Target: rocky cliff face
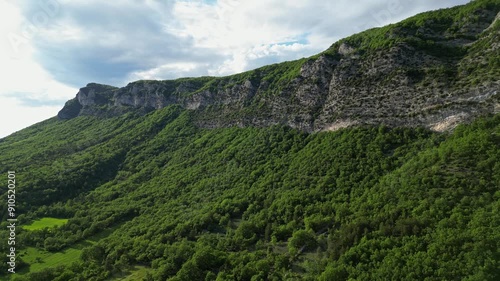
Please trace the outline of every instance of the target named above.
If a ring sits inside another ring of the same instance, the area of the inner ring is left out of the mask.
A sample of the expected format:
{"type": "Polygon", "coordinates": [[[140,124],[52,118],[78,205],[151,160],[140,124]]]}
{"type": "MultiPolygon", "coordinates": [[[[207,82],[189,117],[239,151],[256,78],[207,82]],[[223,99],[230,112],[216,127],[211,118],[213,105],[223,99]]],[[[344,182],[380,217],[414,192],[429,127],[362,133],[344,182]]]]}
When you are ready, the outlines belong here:
{"type": "Polygon", "coordinates": [[[193,111],[199,126],[210,128],[233,126],[268,126],[276,124],[283,124],[309,132],[335,129],[360,124],[385,124],[391,126],[424,126],[439,131],[448,130],[479,115],[500,112],[500,99],[498,93],[500,86],[499,14],[500,6],[489,1],[476,1],[465,6],[419,15],[395,25],[367,31],[342,40],[321,54],[307,59],[273,65],[236,75],[219,78],[210,77],[192,78],[164,81],[138,81],[121,88],[91,83],[79,91],[75,99],[68,102],[58,115],[60,119],[69,119],[81,115],[113,116],[132,110],[146,112],[174,104],[178,104],[193,111]]]}

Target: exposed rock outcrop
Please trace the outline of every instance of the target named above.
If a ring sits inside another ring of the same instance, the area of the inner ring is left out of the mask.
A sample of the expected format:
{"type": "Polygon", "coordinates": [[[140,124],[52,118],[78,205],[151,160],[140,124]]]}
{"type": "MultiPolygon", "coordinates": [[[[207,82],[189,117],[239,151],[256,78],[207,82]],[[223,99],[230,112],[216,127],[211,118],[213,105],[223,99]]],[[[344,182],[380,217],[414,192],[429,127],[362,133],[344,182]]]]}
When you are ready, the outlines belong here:
{"type": "Polygon", "coordinates": [[[498,90],[500,86],[498,60],[500,53],[498,46],[499,30],[497,6],[493,11],[479,8],[469,15],[465,14],[459,22],[450,22],[448,28],[443,28],[443,24],[430,18],[422,23],[416,20],[414,24],[395,25],[379,38],[368,37],[372,40],[380,40],[379,46],[373,47],[365,42],[362,34],[340,41],[321,54],[308,59],[268,66],[244,73],[221,78],[209,77],[191,78],[163,81],[138,81],[121,88],[92,83],[81,89],[74,100],[69,101],[58,115],[60,119],[69,119],[81,115],[112,116],[136,109],[147,112],[177,103],[188,110],[194,110],[198,126],[210,128],[233,126],[268,126],[276,124],[283,124],[309,132],[336,129],[348,126],[364,124],[385,124],[391,126],[424,126],[439,131],[448,130],[479,115],[498,112],[499,102],[498,90]]]}

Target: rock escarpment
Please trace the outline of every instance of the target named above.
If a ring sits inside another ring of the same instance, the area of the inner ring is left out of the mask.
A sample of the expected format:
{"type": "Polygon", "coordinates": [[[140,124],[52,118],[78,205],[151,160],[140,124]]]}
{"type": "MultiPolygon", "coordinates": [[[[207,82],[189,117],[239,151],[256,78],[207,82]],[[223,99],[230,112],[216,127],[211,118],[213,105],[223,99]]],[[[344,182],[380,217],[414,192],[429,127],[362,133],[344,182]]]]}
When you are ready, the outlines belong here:
{"type": "Polygon", "coordinates": [[[60,119],[69,119],[82,115],[113,116],[132,110],[138,110],[144,113],[173,104],[178,104],[194,112],[195,120],[199,126],[210,128],[234,126],[268,126],[276,124],[283,124],[309,132],[335,129],[358,124],[385,124],[389,126],[424,126],[439,131],[448,130],[479,115],[499,113],[500,105],[498,91],[500,87],[500,59],[499,40],[500,36],[499,5],[493,5],[488,1],[475,1],[465,6],[423,14],[394,25],[367,31],[342,40],[320,54],[306,59],[267,66],[251,71],[227,77],[206,77],[159,81],[137,81],[120,88],[92,83],[81,89],[75,99],[69,101],[58,115],[60,119]],[[445,12],[449,18],[443,16],[445,12]]]}

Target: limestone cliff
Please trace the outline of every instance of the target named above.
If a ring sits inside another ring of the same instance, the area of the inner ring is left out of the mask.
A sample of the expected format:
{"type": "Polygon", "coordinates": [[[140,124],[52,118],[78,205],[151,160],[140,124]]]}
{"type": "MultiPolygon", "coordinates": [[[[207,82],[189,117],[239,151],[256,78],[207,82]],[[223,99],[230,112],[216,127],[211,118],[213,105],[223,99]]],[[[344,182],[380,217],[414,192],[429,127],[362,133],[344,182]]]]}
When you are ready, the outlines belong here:
{"type": "Polygon", "coordinates": [[[440,131],[450,129],[479,115],[498,113],[500,106],[498,91],[500,87],[500,38],[499,5],[492,1],[474,1],[467,5],[421,14],[397,24],[364,32],[339,41],[322,53],[306,59],[266,66],[252,71],[226,77],[206,77],[159,81],[138,81],[121,88],[92,83],[81,89],[75,99],[69,101],[58,115],[60,119],[68,119],[83,115],[113,116],[132,110],[139,110],[144,113],[173,104],[178,104],[194,112],[198,126],[210,128],[233,126],[268,126],[276,124],[283,124],[306,131],[332,130],[358,124],[385,124],[391,126],[423,126],[440,131]]]}

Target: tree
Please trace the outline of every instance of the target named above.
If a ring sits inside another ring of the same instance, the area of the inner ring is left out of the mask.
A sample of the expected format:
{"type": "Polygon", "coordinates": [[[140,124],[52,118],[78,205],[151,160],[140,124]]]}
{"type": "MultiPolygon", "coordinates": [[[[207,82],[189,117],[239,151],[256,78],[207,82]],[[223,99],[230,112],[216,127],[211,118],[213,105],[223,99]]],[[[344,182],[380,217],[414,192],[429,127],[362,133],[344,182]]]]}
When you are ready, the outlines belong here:
{"type": "Polygon", "coordinates": [[[295,232],[294,232],[292,236],[289,240],[288,247],[290,252],[293,253],[298,253],[298,251],[307,251],[314,250],[317,246],[317,242],[315,234],[313,232],[305,230],[299,230],[295,232]]]}

